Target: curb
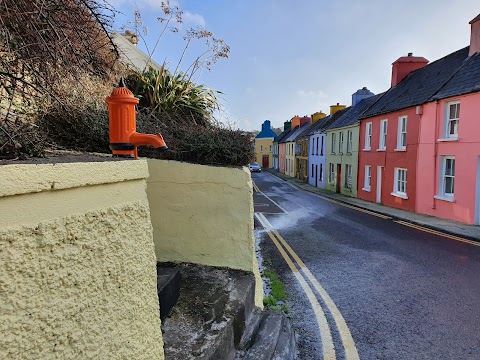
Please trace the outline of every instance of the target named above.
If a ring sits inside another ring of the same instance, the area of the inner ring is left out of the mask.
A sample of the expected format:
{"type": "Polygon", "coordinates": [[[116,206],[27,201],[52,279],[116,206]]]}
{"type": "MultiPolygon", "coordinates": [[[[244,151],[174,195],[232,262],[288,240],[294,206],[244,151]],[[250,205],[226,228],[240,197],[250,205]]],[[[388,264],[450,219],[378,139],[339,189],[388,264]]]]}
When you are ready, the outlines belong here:
{"type": "Polygon", "coordinates": [[[298,189],[312,193],[316,195],[340,202],[341,203],[382,215],[390,217],[394,221],[399,220],[428,229],[440,232],[449,235],[454,236],[465,239],[480,243],[480,237],[475,237],[473,236],[456,233],[442,228],[419,222],[413,221],[410,219],[396,216],[388,213],[370,209],[371,208],[363,207],[358,205],[336,197],[326,194],[313,191],[307,188],[303,188],[292,182],[277,175],[275,172],[267,170],[268,173],[288,183],[298,189]]]}

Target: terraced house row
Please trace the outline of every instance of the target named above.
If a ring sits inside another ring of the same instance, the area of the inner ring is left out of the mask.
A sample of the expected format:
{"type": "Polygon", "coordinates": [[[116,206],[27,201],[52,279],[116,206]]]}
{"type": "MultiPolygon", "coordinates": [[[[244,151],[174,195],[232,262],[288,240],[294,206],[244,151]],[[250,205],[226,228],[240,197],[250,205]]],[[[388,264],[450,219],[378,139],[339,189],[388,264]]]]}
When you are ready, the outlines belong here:
{"type": "Polygon", "coordinates": [[[274,168],[283,173],[300,179],[314,186],[393,207],[471,224],[480,225],[480,15],[470,22],[471,30],[470,45],[433,62],[411,54],[401,57],[392,64],[391,87],[377,96],[365,87],[352,94],[352,105],[347,107],[339,104],[331,106],[329,114],[317,113],[309,117],[294,117],[284,124],[284,131],[274,139],[272,152],[274,168]]]}

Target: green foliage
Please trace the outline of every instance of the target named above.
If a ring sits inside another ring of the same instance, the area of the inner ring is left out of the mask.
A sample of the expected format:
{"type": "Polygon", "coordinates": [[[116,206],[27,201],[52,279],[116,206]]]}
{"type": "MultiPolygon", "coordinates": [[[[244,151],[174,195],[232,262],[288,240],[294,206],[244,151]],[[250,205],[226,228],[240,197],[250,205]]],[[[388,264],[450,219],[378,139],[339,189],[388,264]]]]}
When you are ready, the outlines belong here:
{"type": "Polygon", "coordinates": [[[151,68],[141,74],[137,73],[133,73],[128,77],[127,82],[129,87],[140,100],[139,107],[144,107],[149,108],[154,115],[159,116],[165,113],[169,115],[175,115],[183,117],[194,125],[210,126],[213,112],[219,108],[218,102],[215,91],[202,85],[197,85],[189,79],[182,73],[174,75],[163,66],[159,70],[151,68]]]}
{"type": "MultiPolygon", "coordinates": [[[[282,311],[288,314],[288,307],[282,302],[286,300],[287,296],[284,285],[281,280],[277,273],[272,269],[265,269],[263,272],[263,276],[267,281],[270,288],[270,294],[264,298],[263,303],[266,308],[270,310],[278,311],[282,311]]],[[[266,261],[262,264],[266,265],[266,261]]]]}

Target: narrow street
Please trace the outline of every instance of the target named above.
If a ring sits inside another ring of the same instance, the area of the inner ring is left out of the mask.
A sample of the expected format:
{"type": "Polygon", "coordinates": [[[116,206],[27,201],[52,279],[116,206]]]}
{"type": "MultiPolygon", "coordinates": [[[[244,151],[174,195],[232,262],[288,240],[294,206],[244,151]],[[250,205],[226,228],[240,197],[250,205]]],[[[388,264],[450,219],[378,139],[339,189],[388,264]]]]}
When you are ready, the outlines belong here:
{"type": "Polygon", "coordinates": [[[296,330],[300,359],[436,359],[480,359],[480,310],[478,297],[480,293],[480,244],[466,243],[405,226],[383,216],[379,216],[352,208],[297,189],[268,173],[253,173],[256,234],[264,260],[269,260],[284,282],[288,293],[287,304],[293,325],[296,330]]]}

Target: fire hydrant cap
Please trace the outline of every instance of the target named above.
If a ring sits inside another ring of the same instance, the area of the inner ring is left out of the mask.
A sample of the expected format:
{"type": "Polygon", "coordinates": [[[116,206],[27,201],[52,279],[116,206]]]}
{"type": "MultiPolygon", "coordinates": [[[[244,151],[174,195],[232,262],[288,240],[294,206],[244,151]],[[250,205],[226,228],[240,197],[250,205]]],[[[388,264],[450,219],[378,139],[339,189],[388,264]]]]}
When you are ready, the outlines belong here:
{"type": "Polygon", "coordinates": [[[124,87],[116,87],[112,92],[110,96],[106,98],[106,103],[114,102],[121,99],[122,102],[132,102],[136,104],[139,102],[139,101],[128,88],[124,87]]]}

